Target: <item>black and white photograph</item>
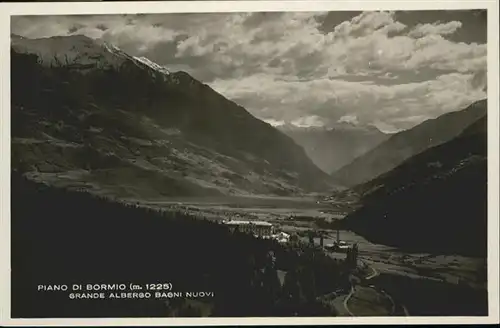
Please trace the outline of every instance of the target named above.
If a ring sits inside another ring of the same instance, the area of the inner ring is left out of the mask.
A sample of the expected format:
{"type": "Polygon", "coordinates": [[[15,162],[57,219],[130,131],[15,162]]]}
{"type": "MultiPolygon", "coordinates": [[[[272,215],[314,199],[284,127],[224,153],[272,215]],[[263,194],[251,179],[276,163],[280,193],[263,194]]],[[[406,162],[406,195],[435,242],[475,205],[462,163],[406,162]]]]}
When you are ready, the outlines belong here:
{"type": "Polygon", "coordinates": [[[498,85],[488,98],[489,10],[485,7],[461,9],[392,10],[314,10],[266,10],[263,4],[260,10],[222,12],[86,13],[10,15],[8,37],[9,107],[10,122],[1,122],[8,128],[10,168],[9,202],[10,250],[10,314],[11,319],[118,318],[304,318],[367,317],[486,317],[498,314],[498,303],[491,305],[491,273],[488,254],[498,248],[498,239],[489,239],[488,220],[499,220],[488,211],[492,201],[489,174],[498,174],[498,153],[492,154],[488,138],[490,119],[498,120],[498,85]],[[496,167],[490,167],[489,156],[496,157],[496,167]]]}

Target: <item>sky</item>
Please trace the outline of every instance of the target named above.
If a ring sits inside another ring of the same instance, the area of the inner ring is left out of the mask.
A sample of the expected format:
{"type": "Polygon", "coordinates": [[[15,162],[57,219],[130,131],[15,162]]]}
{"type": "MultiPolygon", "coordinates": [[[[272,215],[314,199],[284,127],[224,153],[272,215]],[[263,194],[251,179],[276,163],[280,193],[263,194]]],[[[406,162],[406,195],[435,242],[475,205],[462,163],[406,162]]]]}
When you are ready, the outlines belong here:
{"type": "Polygon", "coordinates": [[[331,126],[343,122],[364,126],[373,125],[385,132],[394,132],[410,128],[427,119],[464,108],[473,102],[486,97],[486,69],[487,63],[486,28],[486,12],[478,10],[442,11],[353,12],[347,11],[325,12],[279,12],[188,14],[107,15],[81,16],[12,16],[11,27],[12,33],[31,38],[81,34],[110,42],[133,55],[146,57],[172,71],[183,70],[245,108],[255,116],[273,125],[292,124],[299,126],[331,126]]]}

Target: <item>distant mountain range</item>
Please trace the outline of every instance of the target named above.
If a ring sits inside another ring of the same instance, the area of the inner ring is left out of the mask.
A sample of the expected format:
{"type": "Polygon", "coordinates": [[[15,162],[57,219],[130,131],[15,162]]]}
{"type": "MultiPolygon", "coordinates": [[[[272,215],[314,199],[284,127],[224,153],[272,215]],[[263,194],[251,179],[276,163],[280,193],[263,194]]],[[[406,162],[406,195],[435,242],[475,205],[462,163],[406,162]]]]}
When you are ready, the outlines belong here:
{"type": "Polygon", "coordinates": [[[280,126],[277,128],[292,138],[295,142],[303,147],[307,154],[320,169],[329,174],[350,163],[357,157],[362,155],[389,138],[390,135],[384,133],[373,126],[359,126],[348,123],[339,123],[334,126],[326,127],[299,127],[289,124],[280,126]]]}
{"type": "Polygon", "coordinates": [[[242,107],[229,100],[184,72],[173,72],[142,57],[131,56],[113,45],[83,36],[73,36],[29,39],[13,35],[11,48],[12,102],[12,167],[36,179],[67,186],[127,197],[142,197],[247,194],[287,195],[327,190],[331,187],[330,177],[315,166],[302,149],[290,138],[270,125],[255,118],[242,107]]]}
{"type": "Polygon", "coordinates": [[[456,137],[468,127],[486,114],[486,100],[482,100],[474,103],[465,109],[445,114],[435,119],[428,120],[410,129],[395,134],[372,149],[331,174],[336,182],[347,187],[351,187],[368,181],[395,168],[406,160],[430,148],[444,143],[456,137]]]}
{"type": "MultiPolygon", "coordinates": [[[[432,122],[436,127],[447,120],[452,131],[462,124],[457,118],[479,117],[455,137],[409,158],[392,170],[366,183],[356,186],[353,190],[361,196],[361,207],[346,217],[344,223],[346,227],[374,241],[413,250],[444,253],[454,253],[486,257],[487,225],[487,131],[486,100],[474,104],[464,111],[445,115],[432,122]]],[[[417,128],[421,131],[430,125],[425,125],[417,128]]],[[[446,135],[439,133],[442,140],[452,132],[446,135]]]]}

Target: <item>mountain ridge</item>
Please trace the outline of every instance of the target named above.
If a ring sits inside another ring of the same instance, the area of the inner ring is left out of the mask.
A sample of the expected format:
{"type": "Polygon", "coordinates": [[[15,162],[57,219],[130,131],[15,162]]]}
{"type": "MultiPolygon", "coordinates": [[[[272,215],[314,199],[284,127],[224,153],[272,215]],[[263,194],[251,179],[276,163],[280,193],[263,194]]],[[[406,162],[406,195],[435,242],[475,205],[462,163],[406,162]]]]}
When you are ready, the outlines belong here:
{"type": "Polygon", "coordinates": [[[389,137],[374,126],[360,126],[348,123],[340,123],[333,126],[323,127],[298,127],[291,125],[283,126],[279,126],[278,129],[292,138],[298,144],[302,146],[311,160],[321,169],[327,173],[346,165],[358,157],[364,154],[378,145],[389,137]]]}
{"type": "Polygon", "coordinates": [[[487,224],[487,115],[486,113],[451,140],[428,149],[406,160],[395,168],[366,183],[354,187],[354,191],[361,196],[361,207],[345,218],[344,226],[374,241],[417,251],[426,251],[434,253],[447,253],[462,254],[482,257],[486,256],[487,224]]]}
{"type": "Polygon", "coordinates": [[[434,119],[427,120],[412,128],[392,135],[388,139],[366,153],[356,158],[350,163],[342,167],[331,174],[335,181],[347,187],[352,187],[370,180],[396,167],[405,160],[427,149],[448,141],[455,137],[476,120],[486,113],[486,99],[474,102],[464,109],[444,114],[434,119]]]}
{"type": "Polygon", "coordinates": [[[293,194],[330,188],[329,178],[308,159],[303,149],[289,137],[253,116],[241,106],[226,98],[185,72],[172,72],[130,55],[119,49],[86,37],[55,37],[43,39],[13,39],[11,49],[12,59],[13,163],[41,179],[68,180],[73,184],[82,180],[100,189],[103,185],[117,189],[120,179],[130,179],[130,191],[139,185],[142,189],[136,193],[158,194],[162,186],[148,188],[146,180],[153,178],[167,189],[169,184],[182,186],[182,194],[190,195],[195,190],[218,194],[293,194]],[[95,159],[91,169],[83,164],[82,159],[95,159]],[[47,152],[46,159],[40,152],[42,148],[47,152]],[[79,146],[70,148],[68,142],[79,146]],[[25,76],[33,77],[28,83],[25,76]]]}

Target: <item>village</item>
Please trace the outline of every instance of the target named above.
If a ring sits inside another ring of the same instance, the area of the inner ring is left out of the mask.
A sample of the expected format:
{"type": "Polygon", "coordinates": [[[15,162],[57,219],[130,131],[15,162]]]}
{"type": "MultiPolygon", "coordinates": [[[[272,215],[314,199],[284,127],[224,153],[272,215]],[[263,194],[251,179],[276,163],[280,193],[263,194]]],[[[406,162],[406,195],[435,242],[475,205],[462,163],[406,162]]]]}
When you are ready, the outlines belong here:
{"type": "MultiPolygon", "coordinates": [[[[238,231],[254,235],[255,238],[272,239],[280,243],[284,244],[298,241],[298,235],[292,235],[283,231],[279,231],[272,223],[266,221],[254,220],[250,221],[250,220],[231,219],[222,221],[222,223],[229,227],[230,231],[238,231]]],[[[350,249],[357,249],[357,244],[352,245],[340,239],[340,232],[337,228],[336,233],[336,238],[332,243],[324,244],[325,234],[324,232],[318,232],[319,240],[319,245],[323,250],[327,252],[348,253],[350,249]]],[[[310,244],[314,244],[315,233],[310,233],[308,237],[310,244]]]]}

